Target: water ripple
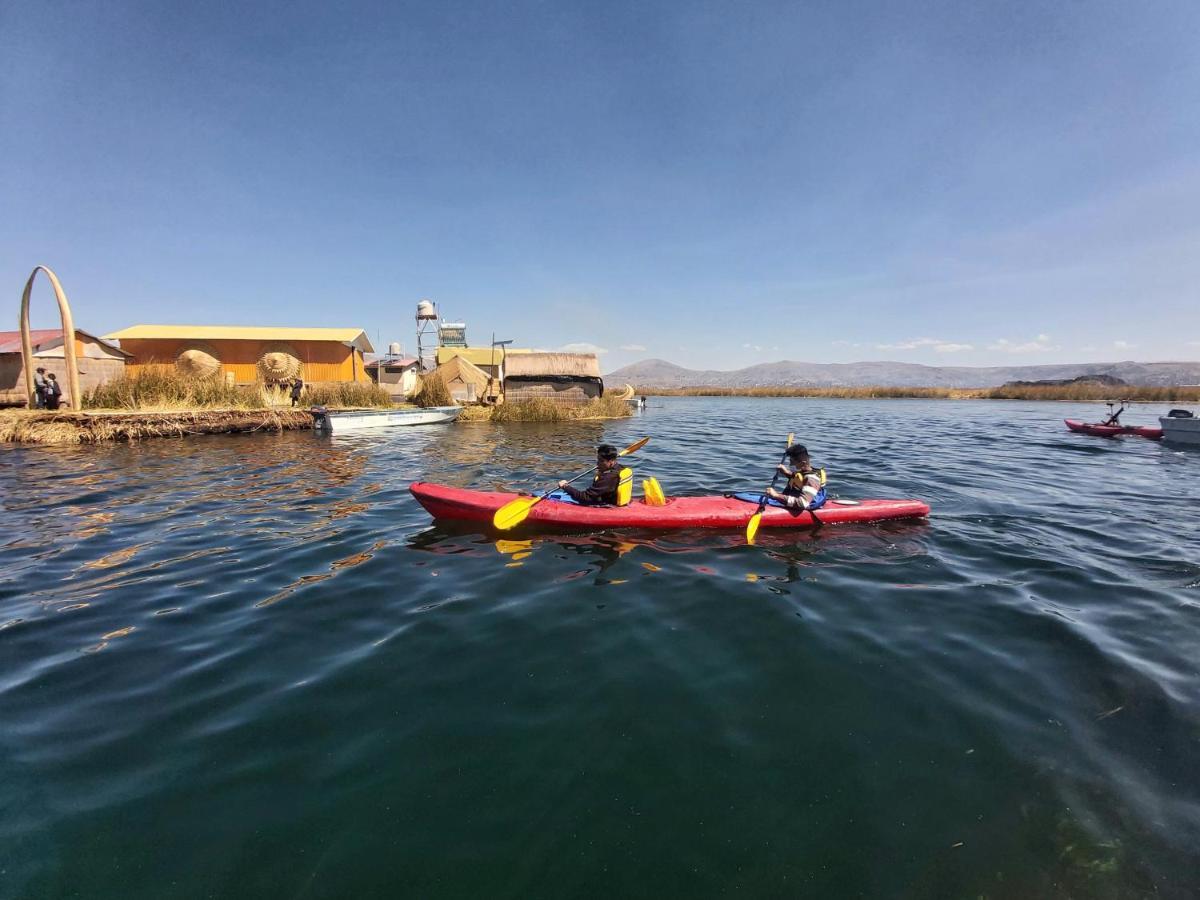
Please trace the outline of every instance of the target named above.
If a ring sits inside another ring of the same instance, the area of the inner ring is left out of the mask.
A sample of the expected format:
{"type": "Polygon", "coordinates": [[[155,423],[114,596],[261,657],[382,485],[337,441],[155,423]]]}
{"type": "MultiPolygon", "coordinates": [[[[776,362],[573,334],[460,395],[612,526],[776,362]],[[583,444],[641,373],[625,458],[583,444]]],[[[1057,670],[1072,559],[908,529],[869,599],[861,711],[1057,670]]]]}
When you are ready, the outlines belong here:
{"type": "Polygon", "coordinates": [[[846,896],[1193,896],[1200,855],[1200,789],[1193,774],[1200,737],[1200,455],[1141,440],[1098,440],[1065,432],[1062,405],[899,401],[665,399],[631,421],[429,428],[333,439],[293,433],[67,448],[0,448],[0,744],[8,775],[0,783],[0,895],[239,896],[393,895],[442,896],[644,895],[648,893],[846,896]],[[738,532],[491,533],[429,520],[406,491],[415,479],[486,488],[535,490],[586,465],[592,444],[653,438],[634,459],[638,476],[656,475],[670,494],[761,488],[792,430],[829,470],[835,496],[921,496],[935,507],[931,521],[765,534],[750,548],[738,532]]]}

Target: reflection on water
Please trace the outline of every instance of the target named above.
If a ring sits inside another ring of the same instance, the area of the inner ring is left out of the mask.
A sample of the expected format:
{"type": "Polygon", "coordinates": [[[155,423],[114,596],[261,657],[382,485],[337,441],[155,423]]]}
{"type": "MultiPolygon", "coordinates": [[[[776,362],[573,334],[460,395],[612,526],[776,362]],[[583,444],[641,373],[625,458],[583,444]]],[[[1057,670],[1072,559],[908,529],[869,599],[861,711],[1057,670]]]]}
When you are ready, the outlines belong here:
{"type": "Polygon", "coordinates": [[[1103,441],[1065,433],[1058,405],[669,399],[629,421],[539,425],[420,427],[367,436],[249,435],[79,448],[0,448],[0,740],[7,766],[0,797],[0,896],[393,896],[506,896],[674,894],[772,896],[1192,896],[1200,860],[1200,791],[1194,775],[1200,720],[1200,518],[1194,455],[1152,443],[1103,441]],[[588,467],[596,443],[652,439],[630,462],[675,495],[761,488],[791,430],[829,471],[835,497],[921,496],[934,506],[931,521],[762,533],[751,548],[740,531],[530,533],[514,537],[428,519],[406,490],[412,480],[537,492],[588,467]],[[1128,490],[1113,514],[1112,472],[1128,490]]]}

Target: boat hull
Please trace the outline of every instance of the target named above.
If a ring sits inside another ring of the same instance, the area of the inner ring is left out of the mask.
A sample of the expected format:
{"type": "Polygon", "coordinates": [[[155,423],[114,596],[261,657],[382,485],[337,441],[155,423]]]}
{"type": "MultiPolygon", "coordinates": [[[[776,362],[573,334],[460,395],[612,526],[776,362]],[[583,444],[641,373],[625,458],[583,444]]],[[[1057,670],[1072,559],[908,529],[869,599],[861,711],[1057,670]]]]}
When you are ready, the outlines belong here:
{"type": "Polygon", "coordinates": [[[314,418],[314,429],[330,433],[340,433],[391,427],[449,423],[456,419],[462,408],[457,406],[407,410],[363,410],[331,412],[315,406],[311,411],[314,418]]]}
{"type": "MultiPolygon", "coordinates": [[[[658,529],[711,528],[744,528],[757,508],[753,504],[721,496],[670,498],[665,506],[649,506],[639,499],[624,507],[607,506],[589,507],[547,500],[533,506],[525,521],[533,525],[585,528],[635,528],[658,529]]],[[[512,493],[477,491],[415,481],[410,487],[411,493],[434,518],[477,522],[490,524],[494,514],[501,506],[523,495],[512,493]]],[[[857,501],[832,500],[816,512],[822,524],[865,523],[889,520],[927,517],[931,508],[920,500],[874,500],[857,501]]],[[[761,528],[808,528],[815,524],[812,514],[806,512],[798,514],[773,506],[764,510],[761,528]]]]}
{"type": "Polygon", "coordinates": [[[1191,444],[1200,445],[1200,417],[1187,418],[1169,417],[1160,417],[1164,439],[1172,443],[1191,444]]]}
{"type": "Polygon", "coordinates": [[[1111,426],[1094,423],[1085,423],[1077,420],[1065,419],[1065,423],[1070,431],[1074,432],[1107,437],[1114,437],[1126,435],[1135,435],[1155,440],[1163,438],[1163,429],[1144,426],[1111,426]]]}

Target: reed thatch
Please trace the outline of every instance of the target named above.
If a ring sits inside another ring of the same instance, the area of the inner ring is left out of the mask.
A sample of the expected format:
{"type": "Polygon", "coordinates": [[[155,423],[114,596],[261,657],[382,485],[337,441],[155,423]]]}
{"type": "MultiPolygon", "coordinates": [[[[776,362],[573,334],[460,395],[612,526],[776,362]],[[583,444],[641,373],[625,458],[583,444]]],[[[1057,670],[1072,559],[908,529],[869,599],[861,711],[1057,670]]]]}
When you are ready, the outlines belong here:
{"type": "Polygon", "coordinates": [[[451,397],[458,403],[482,401],[487,394],[491,379],[486,372],[462,356],[455,356],[436,368],[434,375],[439,376],[448,389],[451,397]]]}
{"type": "Polygon", "coordinates": [[[214,376],[221,370],[221,364],[216,351],[211,345],[201,344],[190,346],[179,354],[175,361],[175,367],[182,376],[197,378],[206,378],[214,376]]]}
{"type": "Polygon", "coordinates": [[[615,399],[621,400],[626,402],[633,399],[635,395],[635,391],[632,385],[626,384],[620,391],[605,391],[604,395],[606,398],[611,397],[615,399]]]}
{"type": "Polygon", "coordinates": [[[313,418],[307,411],[274,409],[260,410],[235,409],[170,412],[111,413],[15,411],[0,413],[0,443],[72,444],[129,441],[152,437],[241,432],[276,431],[312,428],[313,418]]]}
{"type": "Polygon", "coordinates": [[[301,373],[302,364],[298,354],[294,348],[286,344],[277,344],[269,347],[258,360],[257,365],[260,377],[264,382],[275,382],[293,379],[301,373]]]}
{"type": "Polygon", "coordinates": [[[601,378],[598,357],[594,354],[542,352],[511,354],[505,358],[505,378],[534,378],[560,376],[594,379],[601,378]]]}

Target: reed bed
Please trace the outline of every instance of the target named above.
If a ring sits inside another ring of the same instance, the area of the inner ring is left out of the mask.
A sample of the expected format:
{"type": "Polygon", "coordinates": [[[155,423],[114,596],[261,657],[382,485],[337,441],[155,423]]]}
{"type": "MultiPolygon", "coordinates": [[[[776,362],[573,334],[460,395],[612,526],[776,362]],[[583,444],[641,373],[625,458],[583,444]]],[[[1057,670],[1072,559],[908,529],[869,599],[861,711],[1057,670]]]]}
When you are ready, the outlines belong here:
{"type": "Polygon", "coordinates": [[[448,387],[440,374],[434,373],[421,377],[418,389],[412,400],[418,406],[424,408],[443,406],[452,406],[454,402],[448,387]]]}
{"type": "Polygon", "coordinates": [[[1200,402],[1200,386],[1168,387],[1138,386],[1110,386],[1086,383],[1059,386],[1015,385],[989,389],[982,394],[985,399],[1046,400],[1065,400],[1087,402],[1103,402],[1123,400],[1146,402],[1170,402],[1193,403],[1200,402]]]}
{"type": "Polygon", "coordinates": [[[839,386],[756,386],[731,388],[717,387],[651,388],[639,389],[636,393],[640,395],[667,396],[735,396],[758,397],[820,397],[846,399],[908,398],[941,399],[963,399],[977,396],[978,390],[929,387],[887,387],[881,386],[861,387],[839,386]]]}
{"type": "Polygon", "coordinates": [[[848,399],[991,399],[1094,402],[1120,399],[1145,402],[1200,402],[1200,387],[1113,386],[1083,383],[1063,385],[1009,385],[991,388],[887,387],[759,387],[737,388],[703,387],[675,388],[647,388],[639,390],[639,394],[658,396],[709,396],[796,397],[848,399]]]}
{"type": "Polygon", "coordinates": [[[176,437],[200,434],[295,430],[312,428],[312,417],[307,411],[284,409],[233,409],[229,410],[208,410],[122,413],[118,412],[52,412],[21,410],[0,412],[0,443],[69,444],[88,444],[112,441],[131,441],[155,437],[176,437]]]}
{"type": "Polygon", "coordinates": [[[611,396],[594,399],[580,405],[563,405],[541,398],[504,404],[493,407],[476,406],[465,408],[458,418],[457,422],[557,422],[628,417],[633,413],[628,401],[611,396]]]}
{"type": "Polygon", "coordinates": [[[207,409],[261,409],[268,405],[266,395],[256,386],[234,386],[217,377],[206,378],[182,375],[171,366],[147,366],[135,372],[127,372],[85,393],[82,398],[82,406],[87,409],[122,409],[129,410],[158,409],[162,410],[207,409]]]}
{"type": "Polygon", "coordinates": [[[320,405],[332,408],[391,408],[393,404],[387,391],[376,384],[346,383],[324,383],[304,387],[301,402],[306,406],[320,405]]]}

